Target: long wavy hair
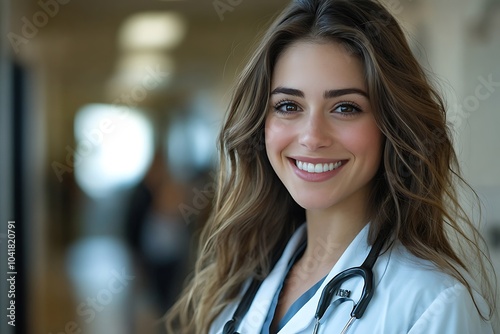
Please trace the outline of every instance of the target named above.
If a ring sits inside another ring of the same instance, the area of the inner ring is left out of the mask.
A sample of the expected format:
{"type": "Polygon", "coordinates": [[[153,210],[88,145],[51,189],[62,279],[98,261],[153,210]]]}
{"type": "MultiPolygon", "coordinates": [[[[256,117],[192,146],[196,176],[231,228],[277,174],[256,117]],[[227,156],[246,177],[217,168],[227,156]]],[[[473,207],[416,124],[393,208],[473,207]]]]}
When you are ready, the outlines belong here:
{"type": "Polygon", "coordinates": [[[438,93],[431,87],[424,71],[413,55],[402,30],[392,15],[378,1],[362,0],[294,0],[276,19],[262,39],[241,75],[234,91],[227,115],[219,136],[220,167],[212,211],[201,236],[200,252],[194,274],[179,300],[167,314],[167,332],[172,333],[207,333],[212,322],[228,304],[236,298],[249,278],[264,278],[270,270],[271,259],[279,252],[295,230],[305,219],[305,210],[296,204],[274,172],[266,155],[264,129],[271,87],[271,76],[278,58],[288,46],[298,40],[341,43],[349,53],[362,60],[371,103],[377,124],[385,138],[381,166],[376,176],[370,200],[371,218],[369,242],[373,242],[380,231],[389,231],[389,240],[400,242],[417,257],[429,260],[464,284],[472,295],[472,289],[463,272],[480,273],[484,288],[482,292],[489,303],[491,312],[495,310],[493,289],[487,275],[488,256],[479,247],[483,242],[466,211],[461,207],[456,182],[465,183],[459,175],[459,168],[450,137],[444,104],[438,93]],[[479,271],[471,268],[464,258],[465,253],[474,255],[479,271]]]}

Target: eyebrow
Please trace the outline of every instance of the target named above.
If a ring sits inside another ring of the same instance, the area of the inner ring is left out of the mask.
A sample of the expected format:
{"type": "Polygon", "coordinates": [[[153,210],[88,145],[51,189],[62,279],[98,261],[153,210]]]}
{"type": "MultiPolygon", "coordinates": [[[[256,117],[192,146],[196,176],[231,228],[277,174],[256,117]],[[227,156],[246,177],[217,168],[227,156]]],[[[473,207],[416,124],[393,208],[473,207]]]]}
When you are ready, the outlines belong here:
{"type": "MultiPolygon", "coordinates": [[[[364,90],[356,88],[345,88],[343,89],[329,90],[324,92],[324,98],[328,99],[350,94],[356,94],[361,95],[367,98],[369,97],[367,93],[364,90]]],[[[280,94],[284,94],[304,98],[305,96],[304,92],[300,90],[291,88],[283,87],[276,87],[271,93],[271,95],[280,94]]]]}

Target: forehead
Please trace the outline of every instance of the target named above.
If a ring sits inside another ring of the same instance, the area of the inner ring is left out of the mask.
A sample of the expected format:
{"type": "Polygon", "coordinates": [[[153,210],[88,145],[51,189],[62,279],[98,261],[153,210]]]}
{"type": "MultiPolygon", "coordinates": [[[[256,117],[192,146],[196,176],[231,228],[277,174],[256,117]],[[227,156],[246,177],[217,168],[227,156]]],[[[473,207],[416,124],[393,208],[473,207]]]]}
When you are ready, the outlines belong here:
{"type": "Polygon", "coordinates": [[[293,86],[293,88],[306,89],[332,89],[346,87],[346,86],[366,89],[364,69],[363,65],[359,57],[351,53],[341,43],[330,41],[326,42],[306,41],[297,41],[286,48],[278,58],[273,71],[272,80],[272,87],[283,86],[293,86]]]}

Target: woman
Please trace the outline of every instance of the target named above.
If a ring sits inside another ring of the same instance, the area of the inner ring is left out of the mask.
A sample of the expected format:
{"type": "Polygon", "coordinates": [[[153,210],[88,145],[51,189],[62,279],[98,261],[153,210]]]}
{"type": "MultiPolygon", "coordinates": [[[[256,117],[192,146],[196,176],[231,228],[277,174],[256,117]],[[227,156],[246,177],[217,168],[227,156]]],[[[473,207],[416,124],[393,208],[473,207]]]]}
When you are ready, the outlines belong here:
{"type": "Polygon", "coordinates": [[[485,265],[489,261],[479,248],[477,231],[460,206],[454,186],[460,180],[456,157],[450,140],[442,101],[431,87],[409,48],[402,31],[392,16],[378,2],[366,0],[296,0],[289,5],[270,28],[241,76],[220,136],[221,167],[213,212],[202,236],[202,248],[194,276],[182,297],[167,316],[167,329],[173,333],[217,333],[237,331],[241,333],[312,333],[315,326],[319,333],[476,333],[492,333],[491,317],[495,313],[493,289],[488,283],[485,265]],[[360,320],[351,319],[351,310],[362,294],[364,280],[357,275],[332,289],[326,289],[332,278],[346,269],[361,265],[368,257],[373,263],[373,295],[360,320]],[[320,302],[329,290],[331,295],[316,322],[315,316],[320,302]],[[475,254],[473,268],[465,254],[475,254]],[[367,256],[372,248],[378,257],[367,256]]]}

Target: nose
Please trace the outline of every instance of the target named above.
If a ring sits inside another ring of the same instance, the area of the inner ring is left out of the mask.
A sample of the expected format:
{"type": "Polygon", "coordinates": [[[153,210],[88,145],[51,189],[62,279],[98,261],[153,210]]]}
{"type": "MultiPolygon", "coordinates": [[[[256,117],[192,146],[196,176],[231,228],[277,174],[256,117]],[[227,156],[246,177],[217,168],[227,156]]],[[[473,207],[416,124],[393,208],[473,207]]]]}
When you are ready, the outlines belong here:
{"type": "Polygon", "coordinates": [[[311,151],[315,151],[321,148],[327,147],[331,145],[333,141],[332,138],[332,132],[329,126],[328,121],[323,115],[315,115],[311,114],[308,118],[301,131],[299,139],[299,144],[311,151]]]}

